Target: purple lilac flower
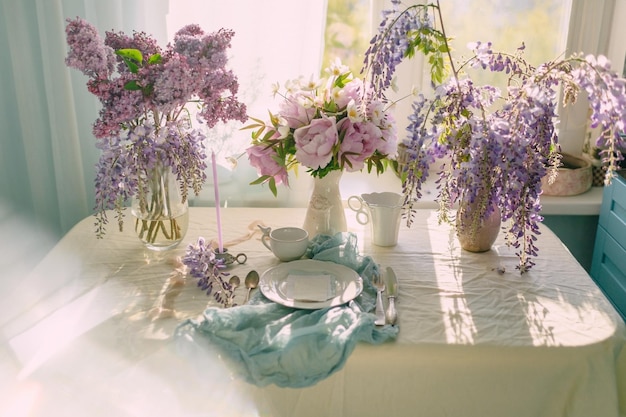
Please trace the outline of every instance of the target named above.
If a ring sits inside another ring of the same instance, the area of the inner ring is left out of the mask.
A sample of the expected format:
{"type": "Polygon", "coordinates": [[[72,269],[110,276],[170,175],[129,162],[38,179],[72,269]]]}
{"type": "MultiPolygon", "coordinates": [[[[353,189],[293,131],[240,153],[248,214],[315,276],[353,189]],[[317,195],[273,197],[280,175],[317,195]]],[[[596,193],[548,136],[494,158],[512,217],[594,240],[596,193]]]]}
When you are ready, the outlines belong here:
{"type": "Polygon", "coordinates": [[[122,130],[132,122],[141,118],[145,115],[144,106],[144,99],[140,91],[134,91],[125,89],[124,84],[130,80],[128,76],[124,76],[113,80],[98,79],[88,81],[88,90],[97,96],[100,100],[102,107],[99,114],[99,118],[95,121],[93,131],[96,138],[102,138],[119,135],[122,130]]]}
{"type": "Polygon", "coordinates": [[[209,127],[213,127],[220,121],[237,120],[243,122],[247,121],[246,107],[236,99],[236,95],[238,91],[238,82],[233,72],[225,68],[227,61],[225,50],[230,47],[230,41],[235,32],[223,29],[217,32],[207,35],[196,25],[188,25],[179,31],[175,36],[173,51],[185,57],[191,69],[191,75],[195,91],[203,103],[201,115],[209,127]]]}
{"type": "Polygon", "coordinates": [[[94,26],[79,18],[72,20],[67,18],[66,37],[69,48],[68,54],[65,61],[67,66],[77,69],[89,77],[98,78],[108,78],[114,70],[115,57],[113,49],[105,45],[94,26]]]}
{"type": "Polygon", "coordinates": [[[226,51],[234,33],[226,29],[206,36],[198,25],[189,25],[179,31],[174,42],[163,51],[152,37],[143,32],[135,32],[130,37],[121,32],[107,32],[103,42],[93,26],[78,17],[69,21],[66,29],[69,51],[66,60],[68,65],[78,69],[88,76],[87,89],[100,100],[102,107],[92,129],[102,154],[97,166],[96,182],[97,235],[102,236],[107,223],[106,210],[115,209],[121,228],[123,205],[141,189],[147,187],[147,178],[151,169],[167,167],[176,175],[183,199],[187,198],[189,188],[198,194],[206,178],[206,152],[204,146],[205,135],[193,126],[185,107],[190,100],[200,105],[199,121],[212,128],[219,121],[237,120],[246,121],[246,106],[237,100],[238,81],[235,75],[225,68],[227,61],[226,51]],[[130,65],[114,52],[122,49],[136,50],[139,55],[130,65]]]}
{"type": "Polygon", "coordinates": [[[193,82],[194,78],[191,69],[187,63],[185,58],[179,55],[173,55],[166,58],[164,63],[159,67],[151,67],[155,68],[153,77],[154,81],[153,86],[154,93],[152,99],[155,105],[163,112],[167,113],[176,109],[182,108],[192,97],[193,92],[193,82]]]}

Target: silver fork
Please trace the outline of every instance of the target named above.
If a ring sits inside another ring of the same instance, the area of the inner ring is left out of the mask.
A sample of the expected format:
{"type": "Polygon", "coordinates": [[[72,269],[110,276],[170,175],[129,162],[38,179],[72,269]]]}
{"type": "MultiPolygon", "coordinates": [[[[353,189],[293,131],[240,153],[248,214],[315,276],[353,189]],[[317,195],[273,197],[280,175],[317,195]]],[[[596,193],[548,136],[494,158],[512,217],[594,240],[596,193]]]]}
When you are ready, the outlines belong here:
{"type": "Polygon", "coordinates": [[[384,281],[378,272],[375,272],[372,277],[372,282],[377,291],[375,312],[376,316],[375,325],[381,326],[386,324],[384,323],[386,322],[382,294],[385,290],[385,285],[384,281]]]}

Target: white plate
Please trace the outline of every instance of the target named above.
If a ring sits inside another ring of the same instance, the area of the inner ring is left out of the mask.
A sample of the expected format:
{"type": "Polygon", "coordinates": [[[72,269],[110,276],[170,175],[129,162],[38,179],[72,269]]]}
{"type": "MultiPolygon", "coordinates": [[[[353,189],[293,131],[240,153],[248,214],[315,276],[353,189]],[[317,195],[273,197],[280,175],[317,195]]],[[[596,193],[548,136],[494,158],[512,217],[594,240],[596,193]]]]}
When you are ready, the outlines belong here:
{"type": "Polygon", "coordinates": [[[363,282],[360,276],[353,270],[345,266],[331,262],[312,260],[299,260],[280,264],[262,273],[259,284],[260,291],[269,299],[284,306],[303,309],[317,309],[336,306],[349,302],[360,294],[363,289],[363,282]],[[288,274],[330,275],[332,297],[324,301],[310,301],[300,300],[288,297],[291,292],[287,283],[288,274]]]}

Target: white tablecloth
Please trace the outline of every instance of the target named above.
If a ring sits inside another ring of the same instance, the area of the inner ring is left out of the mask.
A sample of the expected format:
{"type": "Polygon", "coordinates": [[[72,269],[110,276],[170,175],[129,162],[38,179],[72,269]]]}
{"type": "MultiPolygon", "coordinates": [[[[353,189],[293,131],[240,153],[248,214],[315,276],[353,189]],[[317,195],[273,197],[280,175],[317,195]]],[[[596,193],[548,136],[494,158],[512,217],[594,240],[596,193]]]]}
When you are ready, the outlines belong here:
{"type": "MultiPolygon", "coordinates": [[[[25,416],[381,416],[581,416],[626,416],[626,331],[623,322],[588,275],[547,227],[539,240],[540,256],[531,272],[520,276],[515,269],[517,258],[503,244],[502,235],[492,251],[476,255],[461,250],[448,226],[438,225],[435,211],[420,211],[411,229],[402,226],[398,246],[389,249],[371,245],[369,229],[357,224],[351,211],[346,212],[350,230],[358,234],[361,254],[373,256],[383,267],[393,265],[400,279],[399,314],[400,332],[397,341],[378,346],[359,344],[343,369],[313,387],[302,389],[251,386],[234,378],[209,345],[192,345],[185,352],[175,348],[171,333],[183,319],[198,316],[211,301],[189,277],[184,281],[175,272],[175,261],[197,237],[216,238],[215,211],[211,208],[191,208],[189,231],[184,243],[172,252],[156,253],[144,250],[130,228],[119,234],[112,223],[106,239],[96,240],[91,217],[78,224],[27,277],[16,277],[11,290],[2,295],[3,314],[0,323],[0,415],[25,416]]],[[[279,263],[260,242],[255,223],[275,227],[302,224],[305,209],[222,208],[223,236],[231,253],[246,252],[248,261],[229,270],[243,278],[251,268],[261,272],[279,263]]],[[[237,300],[242,303],[246,288],[238,288],[237,300]]]]}

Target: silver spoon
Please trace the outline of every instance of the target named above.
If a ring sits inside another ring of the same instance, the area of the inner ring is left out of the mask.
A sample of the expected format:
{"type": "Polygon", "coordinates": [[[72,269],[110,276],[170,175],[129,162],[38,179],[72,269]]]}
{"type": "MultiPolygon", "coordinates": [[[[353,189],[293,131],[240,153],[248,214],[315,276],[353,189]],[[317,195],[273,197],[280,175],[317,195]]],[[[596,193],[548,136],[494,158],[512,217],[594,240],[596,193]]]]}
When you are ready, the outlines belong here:
{"type": "Polygon", "coordinates": [[[244,304],[248,302],[250,295],[251,290],[255,288],[257,288],[259,281],[259,275],[256,270],[252,270],[246,275],[245,280],[245,285],[248,290],[247,293],[244,303],[244,304]]]}
{"type": "Polygon", "coordinates": [[[230,284],[232,288],[230,297],[229,304],[231,307],[233,305],[234,297],[236,288],[240,285],[240,281],[241,282],[239,277],[235,275],[233,275],[229,280],[229,284],[230,284]]]}

